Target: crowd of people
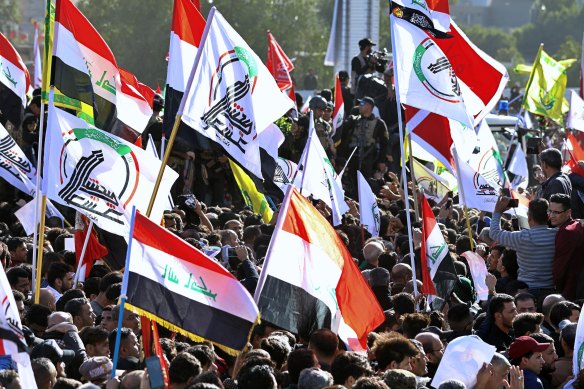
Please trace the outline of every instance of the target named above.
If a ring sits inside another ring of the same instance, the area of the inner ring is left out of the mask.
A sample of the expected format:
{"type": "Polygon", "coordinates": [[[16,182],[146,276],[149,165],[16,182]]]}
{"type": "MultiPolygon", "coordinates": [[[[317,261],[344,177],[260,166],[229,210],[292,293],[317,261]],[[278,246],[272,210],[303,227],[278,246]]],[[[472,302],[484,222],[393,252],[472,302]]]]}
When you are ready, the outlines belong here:
{"type": "MultiPolygon", "coordinates": [[[[195,342],[159,326],[162,366],[167,366],[169,388],[309,389],[332,388],[380,389],[449,388],[562,388],[572,379],[574,388],[584,388],[584,373],[574,376],[572,370],[577,327],[584,291],[582,260],[584,233],[582,207],[574,177],[562,173],[562,155],[556,148],[545,148],[539,155],[541,185],[533,192],[528,212],[529,229],[518,229],[507,212],[510,199],[501,195],[493,213],[470,210],[468,226],[461,207],[447,198],[430,202],[457,272],[457,285],[440,309],[431,309],[425,296],[413,292],[422,290],[419,234],[411,253],[406,218],[405,201],[414,208],[412,196],[406,198],[399,184],[399,136],[396,129],[397,113],[390,72],[383,75],[386,83],[385,94],[355,99],[349,72],[340,72],[346,111],[344,124],[335,129],[332,120],[332,90],[324,90],[310,100],[309,109],[314,114],[316,134],[338,171],[345,165],[353,148],[357,150],[343,178],[350,210],[336,230],[365,277],[385,314],[385,321],[368,336],[367,352],[350,351],[331,330],[323,328],[296,335],[265,321],[255,327],[246,348],[236,358],[209,342],[195,342]],[[461,337],[473,337],[497,348],[493,358],[478,369],[471,384],[459,380],[433,381],[449,344],[461,337]],[[379,237],[372,237],[359,226],[356,187],[356,170],[364,173],[377,197],[381,215],[379,237]],[[478,298],[466,258],[462,254],[470,250],[483,257],[487,268],[488,299],[478,298]]],[[[151,388],[160,372],[146,366],[144,355],[155,355],[155,348],[144,341],[139,315],[123,309],[122,328],[118,330],[124,249],[119,240],[107,238],[108,256],[96,260],[84,282],[75,285],[76,256],[65,248],[66,239],[72,237],[72,226],[65,227],[57,217],[47,220],[38,304],[32,298],[33,246],[13,212],[24,203],[24,194],[2,185],[0,211],[0,260],[16,300],[38,388],[151,388]],[[112,379],[114,345],[119,330],[121,337],[118,359],[112,379]]],[[[235,255],[228,258],[229,268],[253,296],[277,218],[265,221],[242,202],[224,155],[219,151],[190,150],[173,156],[182,160],[180,191],[197,195],[175,196],[176,208],[164,214],[164,227],[200,250],[220,256],[224,247],[234,248],[235,255]]],[[[290,125],[279,155],[298,162],[307,141],[309,122],[307,114],[284,118],[290,125]]],[[[40,97],[32,100],[22,128],[9,128],[16,140],[34,161],[40,97]]],[[[0,387],[11,389],[22,388],[13,358],[0,355],[0,387]]],[[[352,78],[368,73],[362,69],[374,43],[366,38],[360,42],[361,53],[352,70],[352,78]]],[[[161,130],[158,110],[147,133],[154,135],[161,130]]],[[[322,202],[315,205],[330,220],[330,212],[322,202]]],[[[411,211],[414,232],[422,226],[411,211]]],[[[71,220],[71,213],[63,209],[65,217],[71,220]]]]}

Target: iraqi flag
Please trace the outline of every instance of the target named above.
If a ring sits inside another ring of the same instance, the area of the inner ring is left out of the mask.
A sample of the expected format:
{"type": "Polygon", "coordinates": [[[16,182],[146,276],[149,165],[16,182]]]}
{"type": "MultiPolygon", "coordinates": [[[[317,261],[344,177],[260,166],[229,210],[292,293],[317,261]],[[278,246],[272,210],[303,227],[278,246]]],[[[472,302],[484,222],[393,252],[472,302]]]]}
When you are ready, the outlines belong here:
{"type": "Polygon", "coordinates": [[[334,229],[322,215],[296,189],[291,187],[284,200],[277,225],[269,247],[265,262],[255,294],[255,298],[263,319],[278,326],[307,338],[314,329],[329,328],[343,337],[344,329],[350,329],[360,344],[365,348],[367,335],[383,322],[384,318],[383,312],[371,290],[354,262],[352,257],[334,229]]]}
{"type": "MultiPolygon", "coordinates": [[[[165,102],[163,122],[163,129],[167,139],[169,138],[180,104],[184,94],[200,43],[206,22],[194,3],[190,0],[174,0],[173,14],[170,38],[169,54],[165,95],[165,102]]],[[[177,137],[179,142],[183,140],[188,143],[194,143],[194,140],[190,141],[189,136],[192,132],[187,128],[181,128],[177,137]]]]}
{"type": "Polygon", "coordinates": [[[290,73],[295,67],[292,62],[275,39],[270,31],[268,31],[268,56],[266,66],[276,81],[280,90],[285,91],[293,87],[293,82],[290,73]]]}
{"type": "Polygon", "coordinates": [[[8,119],[15,127],[19,127],[21,122],[24,109],[27,103],[26,93],[30,85],[30,76],[25,64],[16,50],[4,35],[0,32],[0,122],[4,125],[8,119]]]}
{"type": "Polygon", "coordinates": [[[273,77],[260,59],[237,32],[227,22],[221,14],[213,8],[207,22],[208,35],[201,45],[189,84],[185,93],[178,113],[185,124],[211,141],[219,144],[232,159],[252,174],[261,179],[262,173],[258,134],[293,107],[293,102],[281,92],[273,77]]]}
{"type": "Polygon", "coordinates": [[[146,126],[152,114],[151,95],[145,96],[134,87],[131,73],[119,69],[114,56],[107,44],[83,14],[72,4],[71,0],[57,0],[55,17],[53,50],[52,83],[65,98],[60,97],[55,101],[56,105],[77,110],[83,110],[83,104],[93,108],[94,124],[99,128],[122,137],[132,143],[136,141],[146,126]]]}
{"type": "Polygon", "coordinates": [[[196,341],[207,340],[234,356],[245,347],[255,323],[259,321],[258,309],[252,297],[242,284],[221,265],[170,232],[140,214],[136,214],[128,251],[129,259],[126,307],[153,320],[174,332],[184,335],[196,341]]]}
{"type": "MultiPolygon", "coordinates": [[[[49,103],[49,117],[45,142],[45,159],[43,175],[43,187],[47,197],[61,204],[75,209],[94,221],[97,226],[116,235],[127,236],[129,232],[130,211],[132,206],[143,212],[147,209],[161,163],[159,160],[141,148],[113,135],[98,129],[79,118],[49,103]]],[[[161,220],[164,208],[172,185],[179,175],[166,166],[151,216],[153,220],[161,220]]]]}
{"type": "Polygon", "coordinates": [[[339,77],[337,72],[335,79],[335,88],[334,103],[334,107],[332,116],[333,128],[335,132],[342,125],[344,118],[344,114],[345,110],[344,106],[344,102],[342,94],[342,89],[339,77]]]}
{"type": "Polygon", "coordinates": [[[422,292],[427,295],[434,296],[434,305],[439,304],[438,309],[442,306],[443,302],[448,299],[458,280],[452,258],[449,253],[448,246],[437,223],[431,208],[425,196],[422,196],[422,211],[423,225],[422,229],[423,233],[421,252],[422,280],[423,283],[422,292]]]}

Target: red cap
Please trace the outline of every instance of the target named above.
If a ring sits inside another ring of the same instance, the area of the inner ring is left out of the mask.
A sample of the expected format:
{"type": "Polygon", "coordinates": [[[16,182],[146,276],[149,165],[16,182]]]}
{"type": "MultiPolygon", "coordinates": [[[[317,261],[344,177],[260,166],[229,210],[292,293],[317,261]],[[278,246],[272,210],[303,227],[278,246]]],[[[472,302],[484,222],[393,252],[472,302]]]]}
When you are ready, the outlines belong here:
{"type": "Polygon", "coordinates": [[[546,350],[550,345],[550,343],[540,343],[535,340],[529,336],[523,336],[516,338],[510,346],[508,353],[510,358],[513,359],[519,358],[523,356],[529,352],[542,352],[546,350]]]}

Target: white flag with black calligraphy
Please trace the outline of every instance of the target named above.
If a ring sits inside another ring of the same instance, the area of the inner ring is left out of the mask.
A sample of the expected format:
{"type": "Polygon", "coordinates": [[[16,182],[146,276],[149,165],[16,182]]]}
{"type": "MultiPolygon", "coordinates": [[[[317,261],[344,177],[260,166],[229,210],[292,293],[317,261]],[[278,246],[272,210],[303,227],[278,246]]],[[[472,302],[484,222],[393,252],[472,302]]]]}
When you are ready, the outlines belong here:
{"type": "Polygon", "coordinates": [[[0,126],[0,176],[10,184],[28,195],[34,196],[35,191],[36,169],[31,163],[21,149],[7,131],[1,123],[0,126]]]}
{"type": "Polygon", "coordinates": [[[199,48],[201,55],[183,99],[184,108],[182,114],[182,121],[190,127],[220,145],[235,160],[243,167],[261,179],[262,177],[258,135],[271,123],[278,119],[294,106],[294,102],[281,92],[274,79],[262,61],[251,49],[243,39],[227,22],[219,12],[215,11],[208,24],[208,36],[199,48]]]}

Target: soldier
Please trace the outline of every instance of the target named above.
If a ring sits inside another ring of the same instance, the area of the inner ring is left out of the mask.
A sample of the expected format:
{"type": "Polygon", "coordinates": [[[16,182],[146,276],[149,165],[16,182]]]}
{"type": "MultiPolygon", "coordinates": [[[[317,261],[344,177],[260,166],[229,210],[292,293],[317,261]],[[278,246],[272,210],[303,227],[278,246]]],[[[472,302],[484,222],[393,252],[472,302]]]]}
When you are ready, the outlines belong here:
{"type": "Polygon", "coordinates": [[[325,110],[327,109],[327,102],[322,96],[315,96],[310,99],[309,107],[313,114],[315,131],[326,153],[334,155],[336,153],[333,142],[332,137],[333,132],[331,124],[324,119],[325,110]]]}
{"type": "Polygon", "coordinates": [[[388,134],[387,128],[383,120],[374,116],[373,109],[375,104],[373,98],[368,97],[358,100],[359,116],[350,116],[338,130],[341,134],[341,141],[339,147],[339,162],[344,164],[349,157],[353,149],[357,148],[354,156],[349,163],[346,176],[348,186],[353,193],[349,194],[355,197],[357,189],[356,176],[356,171],[360,170],[367,179],[372,178],[377,164],[385,164],[387,160],[388,134]]]}

